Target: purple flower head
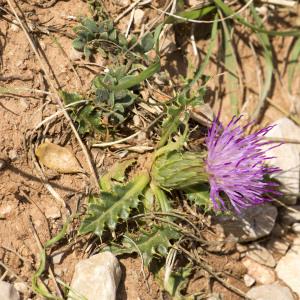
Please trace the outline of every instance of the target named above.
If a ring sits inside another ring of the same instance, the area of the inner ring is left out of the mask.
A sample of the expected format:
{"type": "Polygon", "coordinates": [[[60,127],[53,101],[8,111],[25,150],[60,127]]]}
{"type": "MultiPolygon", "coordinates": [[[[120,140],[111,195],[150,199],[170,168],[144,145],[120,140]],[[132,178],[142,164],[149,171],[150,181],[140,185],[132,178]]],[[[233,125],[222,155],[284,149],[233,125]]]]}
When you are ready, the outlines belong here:
{"type": "Polygon", "coordinates": [[[208,151],[205,166],[209,176],[210,190],[210,197],[216,210],[228,208],[225,203],[228,199],[233,207],[238,213],[243,208],[263,203],[272,199],[270,195],[279,194],[276,190],[277,183],[264,181],[264,176],[281,170],[274,167],[269,167],[265,164],[271,157],[266,156],[266,152],[270,149],[278,146],[278,144],[269,148],[263,146],[267,145],[272,143],[263,140],[263,136],[274,127],[269,126],[252,134],[246,135],[245,130],[251,123],[243,127],[238,125],[240,118],[234,117],[224,129],[216,117],[210,129],[206,138],[206,143],[208,151]]]}

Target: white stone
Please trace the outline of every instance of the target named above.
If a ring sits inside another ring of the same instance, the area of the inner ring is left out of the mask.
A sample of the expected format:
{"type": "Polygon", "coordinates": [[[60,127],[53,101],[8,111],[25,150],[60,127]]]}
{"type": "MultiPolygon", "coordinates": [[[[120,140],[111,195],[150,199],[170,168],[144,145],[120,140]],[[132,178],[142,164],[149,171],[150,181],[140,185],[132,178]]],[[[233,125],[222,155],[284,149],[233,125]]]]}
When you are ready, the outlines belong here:
{"type": "MultiPolygon", "coordinates": [[[[117,259],[112,253],[108,252],[102,252],[82,261],[78,262],[76,266],[71,285],[72,290],[76,291],[79,295],[83,296],[88,300],[116,300],[116,292],[121,276],[121,269],[119,263],[117,259]]],[[[68,300],[75,298],[74,292],[70,291],[68,300]]]]}
{"type": "Polygon", "coordinates": [[[293,244],[291,248],[284,257],[282,257],[278,263],[276,268],[277,276],[287,284],[293,291],[297,293],[300,298],[300,238],[296,238],[293,243],[293,244]]]}
{"type": "Polygon", "coordinates": [[[251,276],[247,274],[245,274],[243,280],[244,278],[244,282],[247,287],[250,287],[255,284],[255,279],[251,276]]]}
{"type": "Polygon", "coordinates": [[[8,153],[8,157],[9,157],[11,161],[15,161],[18,157],[17,151],[14,149],[10,150],[8,153]]]}
{"type": "Polygon", "coordinates": [[[9,215],[13,210],[17,208],[16,205],[10,204],[4,204],[4,205],[0,207],[0,215],[3,217],[5,217],[9,215]]]}
{"type": "Polygon", "coordinates": [[[266,236],[270,234],[274,226],[276,218],[278,213],[277,208],[269,204],[254,206],[244,210],[244,212],[238,216],[218,216],[213,218],[212,221],[215,224],[220,224],[223,228],[226,237],[231,233],[234,237],[238,238],[238,242],[242,242],[253,241],[266,236]]]}
{"type": "Polygon", "coordinates": [[[145,13],[144,12],[142,9],[136,9],[134,13],[134,24],[138,26],[140,26],[142,24],[145,13]]]}
{"type": "Polygon", "coordinates": [[[28,292],[28,287],[26,283],[24,282],[15,282],[14,285],[15,289],[21,293],[24,294],[28,292]]]}
{"type": "Polygon", "coordinates": [[[0,281],[0,299],[3,300],[19,300],[20,298],[18,292],[14,287],[13,285],[9,283],[4,281],[0,281]]]}
{"type": "Polygon", "coordinates": [[[282,286],[278,284],[271,284],[269,285],[263,285],[256,287],[251,288],[247,293],[246,295],[253,300],[294,300],[293,296],[289,289],[286,287],[282,286]]]}
{"type": "Polygon", "coordinates": [[[276,262],[272,254],[265,248],[256,243],[255,243],[251,245],[250,245],[247,253],[247,257],[248,257],[260,264],[270,267],[274,267],[276,266],[276,262]]]}
{"type": "Polygon", "coordinates": [[[264,266],[248,258],[243,258],[242,262],[247,269],[248,271],[247,273],[256,280],[256,282],[263,284],[270,284],[274,282],[275,282],[275,272],[270,268],[264,266]]]}
{"type": "Polygon", "coordinates": [[[53,219],[57,219],[61,217],[61,213],[59,209],[55,206],[50,206],[52,207],[48,207],[45,211],[45,214],[46,218],[51,219],[49,218],[53,219]]]}
{"type": "Polygon", "coordinates": [[[300,232],[300,223],[296,223],[292,225],[292,229],[294,233],[299,234],[300,232]]]}
{"type": "Polygon", "coordinates": [[[53,264],[60,264],[62,260],[64,253],[59,253],[57,254],[53,256],[52,255],[52,260],[53,264]]]}
{"type": "MultiPolygon", "coordinates": [[[[295,144],[287,143],[272,149],[267,152],[270,157],[276,157],[268,161],[272,164],[280,168],[283,171],[273,177],[277,179],[283,184],[283,192],[287,194],[294,194],[289,196],[288,195],[284,197],[285,204],[291,205],[295,204],[298,196],[294,195],[299,193],[299,186],[300,178],[299,174],[300,158],[300,144],[295,144]]],[[[300,139],[300,127],[293,123],[294,122],[287,118],[282,118],[274,122],[275,127],[270,131],[268,132],[266,136],[271,137],[285,139],[300,139]]]]}

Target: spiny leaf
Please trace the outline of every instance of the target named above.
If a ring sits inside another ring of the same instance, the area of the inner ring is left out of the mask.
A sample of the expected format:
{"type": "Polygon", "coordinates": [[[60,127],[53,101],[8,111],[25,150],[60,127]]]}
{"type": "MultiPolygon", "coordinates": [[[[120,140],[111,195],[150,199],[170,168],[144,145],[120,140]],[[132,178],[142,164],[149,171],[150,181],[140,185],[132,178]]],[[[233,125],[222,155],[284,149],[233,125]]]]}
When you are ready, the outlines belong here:
{"type": "Polygon", "coordinates": [[[102,191],[107,192],[111,191],[113,183],[112,180],[117,180],[115,181],[123,182],[125,179],[125,173],[127,168],[133,164],[136,160],[134,159],[127,159],[121,162],[117,162],[111,167],[110,171],[100,178],[100,187],[102,191]]]}
{"type": "Polygon", "coordinates": [[[168,227],[154,227],[151,232],[147,233],[143,233],[140,237],[136,239],[132,237],[124,237],[122,244],[123,247],[112,246],[110,249],[113,253],[117,255],[135,253],[141,253],[144,261],[144,265],[148,266],[155,255],[158,256],[166,256],[168,249],[171,245],[170,240],[177,240],[179,237],[179,233],[172,228],[168,227]]]}
{"type": "Polygon", "coordinates": [[[289,58],[287,70],[288,78],[288,89],[291,94],[292,90],[292,84],[294,80],[294,75],[298,64],[298,60],[300,55],[300,38],[298,38],[295,42],[293,46],[293,48],[290,54],[290,58],[289,58]]]}
{"type": "MultiPolygon", "coordinates": [[[[260,42],[263,47],[263,52],[265,67],[264,82],[260,95],[259,103],[257,106],[256,110],[255,110],[252,118],[254,119],[258,119],[263,111],[264,105],[265,100],[268,95],[269,91],[271,87],[273,75],[273,58],[271,46],[268,35],[265,33],[261,32],[257,32],[257,36],[260,42]]],[[[257,25],[261,28],[263,28],[263,23],[256,11],[256,10],[253,4],[251,4],[250,7],[252,14],[257,25]]]]}
{"type": "Polygon", "coordinates": [[[88,210],[87,215],[83,221],[79,230],[80,234],[91,232],[101,236],[106,226],[111,230],[114,230],[119,219],[126,220],[129,216],[131,208],[137,207],[140,195],[150,180],[148,173],[145,172],[135,177],[134,179],[125,185],[114,185],[111,192],[102,192],[99,197],[90,197],[88,205],[88,210]]]}
{"type": "Polygon", "coordinates": [[[188,279],[192,272],[192,265],[190,262],[189,264],[183,267],[181,267],[177,270],[171,273],[167,281],[164,285],[165,290],[169,293],[173,300],[181,300],[186,299],[181,293],[182,290],[185,289],[189,281],[188,279]]]}
{"type": "Polygon", "coordinates": [[[184,191],[188,200],[192,201],[192,202],[201,207],[205,209],[203,210],[207,210],[211,207],[212,203],[210,199],[210,196],[209,187],[205,185],[195,185],[197,186],[190,187],[185,189],[184,191]]]}

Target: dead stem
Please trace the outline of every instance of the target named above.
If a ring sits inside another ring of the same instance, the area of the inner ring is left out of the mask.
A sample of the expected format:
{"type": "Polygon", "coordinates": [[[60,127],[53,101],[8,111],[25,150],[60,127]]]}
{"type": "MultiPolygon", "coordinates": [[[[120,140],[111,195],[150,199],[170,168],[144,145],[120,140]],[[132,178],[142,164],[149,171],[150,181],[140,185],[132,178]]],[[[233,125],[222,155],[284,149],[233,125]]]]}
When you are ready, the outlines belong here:
{"type": "Polygon", "coordinates": [[[247,297],[245,293],[239,289],[228,283],[217,274],[212,269],[210,266],[203,262],[202,262],[194,257],[191,253],[179,245],[177,250],[182,252],[187,256],[193,261],[210,274],[214,278],[226,288],[231,291],[247,300],[252,300],[248,297],[247,297]]]}

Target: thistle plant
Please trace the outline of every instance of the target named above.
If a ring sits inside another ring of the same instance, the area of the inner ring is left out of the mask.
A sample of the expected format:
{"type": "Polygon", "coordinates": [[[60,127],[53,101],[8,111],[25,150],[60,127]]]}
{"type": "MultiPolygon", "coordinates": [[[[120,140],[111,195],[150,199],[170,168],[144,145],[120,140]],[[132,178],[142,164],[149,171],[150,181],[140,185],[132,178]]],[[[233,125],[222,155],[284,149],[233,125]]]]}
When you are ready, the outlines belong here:
{"type": "MultiPolygon", "coordinates": [[[[276,189],[277,183],[265,179],[268,176],[280,170],[275,167],[269,167],[266,163],[271,158],[267,156],[268,149],[267,145],[271,143],[263,140],[264,135],[271,130],[274,126],[269,126],[246,136],[246,130],[251,124],[241,127],[238,123],[241,117],[233,117],[229,124],[224,128],[217,118],[214,120],[205,140],[207,150],[202,152],[192,152],[174,151],[158,158],[154,164],[152,170],[152,175],[161,188],[166,190],[175,189],[179,189],[186,191],[192,188],[197,191],[197,186],[202,187],[204,183],[209,183],[210,199],[215,210],[227,210],[232,208],[238,212],[243,208],[263,203],[270,200],[272,195],[280,194],[276,189]]],[[[277,147],[278,145],[270,147],[277,147]]]]}

